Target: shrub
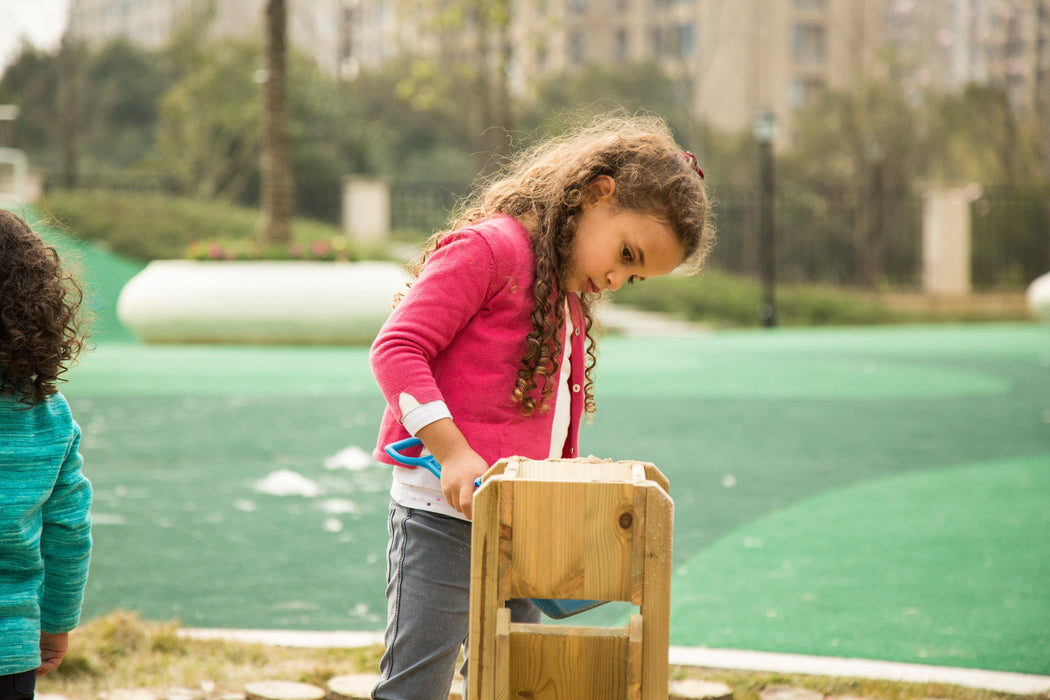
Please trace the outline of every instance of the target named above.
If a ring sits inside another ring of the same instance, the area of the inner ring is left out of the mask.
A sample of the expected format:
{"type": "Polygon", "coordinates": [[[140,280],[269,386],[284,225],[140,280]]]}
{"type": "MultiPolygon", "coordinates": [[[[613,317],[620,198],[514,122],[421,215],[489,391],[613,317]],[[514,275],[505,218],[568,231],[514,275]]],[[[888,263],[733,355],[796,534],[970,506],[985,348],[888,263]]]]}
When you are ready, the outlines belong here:
{"type": "Polygon", "coordinates": [[[338,235],[328,239],[318,239],[305,243],[293,243],[289,245],[266,244],[256,238],[246,239],[220,240],[216,239],[195,241],[187,247],[186,258],[193,260],[298,260],[321,261],[356,261],[361,259],[360,251],[352,247],[345,236],[338,235]]]}
{"type": "Polygon", "coordinates": [[[258,210],[219,201],[174,197],[160,194],[104,190],[57,190],[48,193],[38,204],[43,213],[59,221],[83,239],[95,242],[117,253],[136,260],[175,259],[186,257],[208,260],[217,245],[221,259],[288,259],[357,260],[365,257],[384,258],[389,256],[381,249],[363,249],[349,241],[338,228],[318,221],[298,219],[293,223],[293,243],[288,246],[266,246],[257,240],[258,210]]]}
{"type": "MultiPolygon", "coordinates": [[[[697,277],[672,275],[621,288],[615,295],[615,301],[644,309],[676,314],[690,320],[708,323],[717,326],[754,326],[761,325],[762,289],[757,281],[710,268],[697,277]]],[[[906,320],[890,311],[885,305],[861,293],[837,288],[794,284],[775,288],[776,321],[781,325],[847,325],[885,323],[906,320]]]]}

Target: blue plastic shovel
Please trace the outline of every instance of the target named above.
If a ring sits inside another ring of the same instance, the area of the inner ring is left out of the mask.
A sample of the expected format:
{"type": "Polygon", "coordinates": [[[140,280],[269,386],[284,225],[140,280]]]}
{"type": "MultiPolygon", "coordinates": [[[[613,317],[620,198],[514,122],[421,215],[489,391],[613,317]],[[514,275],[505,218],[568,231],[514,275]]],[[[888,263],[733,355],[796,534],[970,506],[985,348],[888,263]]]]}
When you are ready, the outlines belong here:
{"type": "MultiPolygon", "coordinates": [[[[441,466],[432,455],[417,457],[402,455],[401,450],[422,446],[422,442],[417,438],[412,437],[386,445],[384,451],[394,460],[406,466],[421,467],[426,469],[439,479],[441,475],[441,466]]],[[[532,599],[532,601],[544,614],[553,619],[562,619],[596,607],[605,603],[605,601],[563,599],[532,599]]],[[[475,480],[475,488],[479,487],[482,481],[480,477],[475,480]]]]}

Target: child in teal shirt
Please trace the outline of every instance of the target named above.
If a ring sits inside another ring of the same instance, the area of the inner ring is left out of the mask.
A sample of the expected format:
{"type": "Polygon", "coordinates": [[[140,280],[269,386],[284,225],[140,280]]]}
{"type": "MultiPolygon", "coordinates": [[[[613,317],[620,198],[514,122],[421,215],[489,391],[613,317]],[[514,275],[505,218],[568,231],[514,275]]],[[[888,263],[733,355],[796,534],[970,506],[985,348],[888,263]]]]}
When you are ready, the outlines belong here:
{"type": "Polygon", "coordinates": [[[78,314],[82,295],[75,281],[63,271],[57,255],[18,216],[0,209],[0,700],[28,700],[34,697],[35,678],[57,668],[66,654],[69,632],[78,624],[91,551],[90,520],[91,485],[81,471],[80,430],[55,383],[82,348],[78,314]]]}

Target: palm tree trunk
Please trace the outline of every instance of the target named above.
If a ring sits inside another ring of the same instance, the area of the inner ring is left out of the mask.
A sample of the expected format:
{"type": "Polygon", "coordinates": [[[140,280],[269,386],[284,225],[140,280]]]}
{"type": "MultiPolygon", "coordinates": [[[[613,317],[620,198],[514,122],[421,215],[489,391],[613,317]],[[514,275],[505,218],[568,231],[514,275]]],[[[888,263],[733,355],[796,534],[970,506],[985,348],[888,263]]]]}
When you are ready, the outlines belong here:
{"type": "Polygon", "coordinates": [[[265,47],[267,79],[263,85],[261,180],[262,217],[260,228],[262,240],[271,243],[288,243],[291,239],[291,222],[293,214],[293,180],[289,163],[286,91],[286,40],[287,10],[285,0],[267,0],[265,11],[265,47]]]}

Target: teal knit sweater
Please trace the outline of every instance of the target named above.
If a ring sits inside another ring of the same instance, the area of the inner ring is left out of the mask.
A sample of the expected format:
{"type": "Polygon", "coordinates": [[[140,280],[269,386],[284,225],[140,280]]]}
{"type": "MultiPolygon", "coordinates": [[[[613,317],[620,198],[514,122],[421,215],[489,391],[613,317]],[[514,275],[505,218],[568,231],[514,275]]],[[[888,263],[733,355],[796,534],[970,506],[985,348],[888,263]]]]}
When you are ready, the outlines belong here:
{"type": "Polygon", "coordinates": [[[82,458],[78,451],[81,433],[63,396],[58,394],[27,409],[16,397],[0,394],[0,676],[35,669],[40,663],[40,630],[51,633],[67,632],[78,625],[91,551],[90,520],[91,485],[82,472],[82,458]]]}

